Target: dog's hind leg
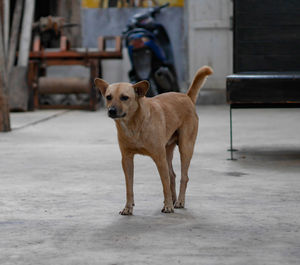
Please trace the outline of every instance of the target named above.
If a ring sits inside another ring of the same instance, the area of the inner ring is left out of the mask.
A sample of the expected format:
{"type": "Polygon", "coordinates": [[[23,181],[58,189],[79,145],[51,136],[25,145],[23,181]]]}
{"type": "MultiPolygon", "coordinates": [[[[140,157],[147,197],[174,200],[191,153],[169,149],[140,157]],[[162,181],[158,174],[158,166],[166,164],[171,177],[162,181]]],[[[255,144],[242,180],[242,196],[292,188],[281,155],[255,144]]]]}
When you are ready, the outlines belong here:
{"type": "Polygon", "coordinates": [[[180,154],[181,166],[181,172],[180,189],[178,198],[174,206],[176,208],[184,208],[185,204],[185,195],[188,181],[189,181],[188,175],[188,171],[191,159],[193,154],[194,146],[197,134],[197,130],[198,126],[191,129],[190,131],[187,125],[186,128],[184,128],[180,129],[179,134],[179,138],[178,145],[180,154]]]}
{"type": "Polygon", "coordinates": [[[170,187],[172,195],[172,198],[173,204],[175,203],[177,198],[176,193],[176,184],[175,180],[176,176],[174,171],[173,168],[172,164],[173,154],[176,144],[177,143],[173,143],[171,144],[166,146],[166,152],[168,165],[169,169],[170,183],[170,187]]]}

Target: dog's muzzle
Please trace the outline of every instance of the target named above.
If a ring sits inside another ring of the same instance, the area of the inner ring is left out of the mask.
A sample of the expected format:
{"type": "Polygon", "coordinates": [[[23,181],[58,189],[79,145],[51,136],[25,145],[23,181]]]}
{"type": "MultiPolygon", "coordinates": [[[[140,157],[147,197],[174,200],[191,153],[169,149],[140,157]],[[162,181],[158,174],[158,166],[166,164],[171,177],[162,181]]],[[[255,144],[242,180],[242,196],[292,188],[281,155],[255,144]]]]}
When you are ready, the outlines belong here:
{"type": "Polygon", "coordinates": [[[117,108],[113,106],[114,107],[110,107],[108,110],[108,115],[109,117],[114,119],[118,118],[122,118],[126,116],[126,113],[121,114],[123,115],[118,115],[118,113],[117,108]]]}

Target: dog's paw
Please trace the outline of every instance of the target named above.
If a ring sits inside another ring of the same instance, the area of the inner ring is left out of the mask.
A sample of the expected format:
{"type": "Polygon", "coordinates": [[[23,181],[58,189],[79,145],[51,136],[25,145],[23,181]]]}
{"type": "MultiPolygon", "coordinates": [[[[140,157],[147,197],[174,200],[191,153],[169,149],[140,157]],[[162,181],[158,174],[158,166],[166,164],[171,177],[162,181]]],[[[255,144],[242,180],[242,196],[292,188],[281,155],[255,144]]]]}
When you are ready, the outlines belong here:
{"type": "Polygon", "coordinates": [[[131,207],[126,207],[121,211],[118,213],[121,215],[132,215],[133,213],[133,208],[131,207]]]}
{"type": "Polygon", "coordinates": [[[161,211],[161,212],[166,213],[174,213],[174,207],[172,206],[167,206],[165,205],[161,211]]]}
{"type": "Polygon", "coordinates": [[[177,200],[174,205],[174,208],[184,208],[185,204],[185,203],[186,202],[177,200]]]}

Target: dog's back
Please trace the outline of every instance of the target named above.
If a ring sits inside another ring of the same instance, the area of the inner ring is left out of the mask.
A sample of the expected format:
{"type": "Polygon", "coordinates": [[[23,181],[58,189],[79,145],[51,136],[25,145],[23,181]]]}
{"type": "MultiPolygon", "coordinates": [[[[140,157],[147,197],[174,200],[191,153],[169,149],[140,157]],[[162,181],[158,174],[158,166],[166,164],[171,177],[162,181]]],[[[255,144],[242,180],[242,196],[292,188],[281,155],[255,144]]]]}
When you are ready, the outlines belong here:
{"type": "Polygon", "coordinates": [[[195,113],[195,106],[191,99],[187,94],[174,92],[171,92],[167,93],[161,94],[153,98],[149,98],[148,101],[154,108],[156,107],[161,109],[162,112],[166,115],[166,119],[170,122],[175,119],[176,121],[177,119],[180,124],[179,120],[182,120],[186,118],[186,116],[194,115],[195,113]]]}
{"type": "Polygon", "coordinates": [[[211,68],[207,66],[204,66],[198,70],[186,94],[183,93],[171,92],[158,95],[152,98],[145,98],[145,100],[152,108],[157,110],[154,112],[160,113],[160,115],[164,115],[166,120],[170,123],[175,123],[178,127],[185,119],[192,118],[197,118],[195,107],[195,103],[200,90],[206,79],[209,74],[210,76],[213,72],[211,68]]]}

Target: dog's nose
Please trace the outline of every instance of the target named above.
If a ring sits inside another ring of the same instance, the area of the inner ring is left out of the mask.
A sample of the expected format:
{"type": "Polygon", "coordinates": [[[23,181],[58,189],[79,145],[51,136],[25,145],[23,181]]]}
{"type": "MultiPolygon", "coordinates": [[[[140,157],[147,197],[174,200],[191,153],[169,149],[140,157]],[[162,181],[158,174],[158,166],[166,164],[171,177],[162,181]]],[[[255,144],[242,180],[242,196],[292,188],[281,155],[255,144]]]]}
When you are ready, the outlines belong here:
{"type": "Polygon", "coordinates": [[[108,113],[109,117],[113,117],[111,118],[116,117],[117,113],[117,111],[116,107],[111,107],[108,109],[108,113]]]}

